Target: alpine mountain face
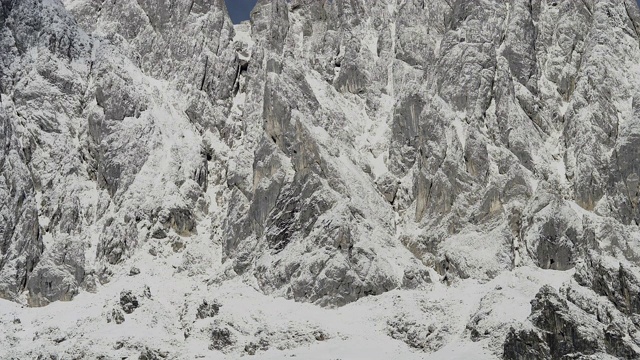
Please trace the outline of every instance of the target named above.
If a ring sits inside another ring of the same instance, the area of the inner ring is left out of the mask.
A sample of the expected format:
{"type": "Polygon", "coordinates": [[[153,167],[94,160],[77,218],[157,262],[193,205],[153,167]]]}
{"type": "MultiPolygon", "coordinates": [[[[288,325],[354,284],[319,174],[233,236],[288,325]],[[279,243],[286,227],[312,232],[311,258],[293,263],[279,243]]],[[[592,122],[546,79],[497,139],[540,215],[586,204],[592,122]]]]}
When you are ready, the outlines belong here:
{"type": "Polygon", "coordinates": [[[640,358],[640,9],[634,0],[259,0],[248,23],[231,24],[224,0],[0,0],[0,299],[0,358],[109,358],[172,359],[300,356],[304,358],[422,358],[427,353],[436,358],[595,359],[640,358]]]}

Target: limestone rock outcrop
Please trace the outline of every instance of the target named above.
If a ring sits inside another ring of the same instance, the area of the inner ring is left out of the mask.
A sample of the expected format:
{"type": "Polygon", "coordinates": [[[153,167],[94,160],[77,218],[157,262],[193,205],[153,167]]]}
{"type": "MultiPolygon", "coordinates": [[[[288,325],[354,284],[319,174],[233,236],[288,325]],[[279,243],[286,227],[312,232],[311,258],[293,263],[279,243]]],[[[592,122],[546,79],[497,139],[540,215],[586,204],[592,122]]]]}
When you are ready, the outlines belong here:
{"type": "MultiPolygon", "coordinates": [[[[640,265],[640,9],[634,0],[551,1],[547,0],[259,0],[248,23],[231,24],[224,0],[0,0],[0,297],[32,307],[72,300],[81,293],[100,293],[114,281],[153,278],[156,264],[194,279],[193,292],[239,280],[266,295],[333,308],[396,291],[429,291],[468,280],[486,284],[521,268],[575,275],[559,292],[544,286],[535,298],[527,325],[510,331],[504,343],[504,358],[599,356],[633,357],[639,353],[630,326],[636,327],[640,288],[636,267],[640,265]],[[616,321],[597,315],[606,310],[616,321]]],[[[204,328],[214,349],[247,348],[249,354],[265,347],[227,323],[204,328]]],[[[393,336],[419,348],[437,350],[447,339],[431,340],[428,326],[392,331],[393,336]]],[[[205,303],[200,320],[216,318],[217,305],[205,303]]],[[[189,334],[190,324],[181,318],[181,334],[189,334]]]]}

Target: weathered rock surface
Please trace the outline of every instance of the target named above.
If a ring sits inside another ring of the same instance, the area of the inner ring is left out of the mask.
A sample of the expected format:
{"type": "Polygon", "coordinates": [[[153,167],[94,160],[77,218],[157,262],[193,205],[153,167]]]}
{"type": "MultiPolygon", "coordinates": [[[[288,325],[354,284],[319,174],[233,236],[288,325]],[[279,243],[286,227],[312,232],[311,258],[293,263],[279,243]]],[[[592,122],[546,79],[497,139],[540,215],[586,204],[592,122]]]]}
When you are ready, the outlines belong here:
{"type": "MultiPolygon", "coordinates": [[[[193,277],[203,276],[211,286],[239,278],[266,294],[334,308],[394,290],[427,290],[469,279],[484,283],[523,266],[555,271],[576,271],[575,280],[558,294],[544,287],[535,299],[529,327],[510,332],[504,345],[505,357],[632,356],[637,350],[627,328],[640,310],[640,281],[634,272],[640,261],[640,23],[640,10],[633,0],[554,1],[540,0],[408,0],[258,1],[248,24],[232,25],[223,0],[106,1],[82,0],[1,0],[0,17],[0,297],[35,307],[72,299],[81,292],[98,292],[132,268],[131,260],[140,254],[193,277]],[[617,314],[614,323],[592,315],[599,305],[617,314]],[[625,265],[610,265],[609,256],[625,265]]],[[[430,352],[444,345],[426,328],[393,320],[391,336],[430,352]]],[[[248,354],[261,349],[257,339],[249,344],[233,343],[234,333],[222,324],[211,336],[212,348],[247,347],[248,354]]],[[[205,303],[200,321],[218,314],[214,303],[205,303]]],[[[475,339],[493,338],[472,324],[470,333],[475,339]]]]}
{"type": "Polygon", "coordinates": [[[125,313],[130,314],[136,309],[140,306],[139,302],[136,296],[130,291],[124,291],[120,293],[120,298],[119,302],[122,309],[125,313]]]}
{"type": "Polygon", "coordinates": [[[204,300],[198,307],[196,315],[196,319],[203,319],[216,316],[219,312],[220,308],[220,304],[216,301],[210,301],[204,300]]]}
{"type": "Polygon", "coordinates": [[[638,279],[637,269],[626,269],[623,264],[611,259],[597,257],[581,264],[574,276],[576,282],[570,282],[562,288],[560,294],[550,286],[543,287],[531,303],[530,325],[525,324],[519,328],[511,328],[504,344],[504,359],[526,359],[549,358],[558,359],[608,355],[626,359],[637,358],[640,354],[637,318],[633,309],[633,301],[637,301],[638,279]]]}

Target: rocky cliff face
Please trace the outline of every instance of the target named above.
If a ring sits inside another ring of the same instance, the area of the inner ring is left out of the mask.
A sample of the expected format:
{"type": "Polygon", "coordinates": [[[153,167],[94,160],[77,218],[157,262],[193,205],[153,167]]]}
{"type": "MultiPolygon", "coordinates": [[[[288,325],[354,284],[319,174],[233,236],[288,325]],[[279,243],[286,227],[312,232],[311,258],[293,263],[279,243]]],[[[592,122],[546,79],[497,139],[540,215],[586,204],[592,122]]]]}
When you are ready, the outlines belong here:
{"type": "MultiPolygon", "coordinates": [[[[588,0],[584,1],[408,0],[258,1],[248,24],[232,25],[222,0],[105,1],[83,0],[2,0],[0,11],[0,141],[0,298],[36,307],[88,293],[117,297],[133,263],[158,269],[139,277],[150,283],[164,274],[183,277],[192,289],[172,291],[188,297],[170,309],[186,338],[198,327],[184,320],[201,295],[239,281],[263,294],[331,308],[398,296],[430,296],[476,284],[483,296],[465,298],[465,320],[444,328],[445,317],[421,318],[447,308],[422,304],[416,314],[392,313],[384,333],[415,348],[434,352],[456,341],[479,341],[493,358],[551,358],[594,356],[636,357],[640,352],[636,314],[640,307],[637,272],[640,259],[640,9],[633,0],[588,0]],[[491,287],[509,277],[520,279],[527,272],[538,274],[508,288],[533,299],[529,318],[491,316],[503,294],[491,287]],[[564,286],[545,278],[568,279],[564,286]]],[[[295,348],[267,330],[259,336],[215,319],[209,329],[214,349],[266,351],[269,342],[295,348]]],[[[331,337],[317,329],[305,334],[299,344],[331,337]]],[[[107,317],[122,325],[124,317],[117,308],[107,317]]],[[[132,345],[129,350],[160,356],[155,350],[132,345]]]]}

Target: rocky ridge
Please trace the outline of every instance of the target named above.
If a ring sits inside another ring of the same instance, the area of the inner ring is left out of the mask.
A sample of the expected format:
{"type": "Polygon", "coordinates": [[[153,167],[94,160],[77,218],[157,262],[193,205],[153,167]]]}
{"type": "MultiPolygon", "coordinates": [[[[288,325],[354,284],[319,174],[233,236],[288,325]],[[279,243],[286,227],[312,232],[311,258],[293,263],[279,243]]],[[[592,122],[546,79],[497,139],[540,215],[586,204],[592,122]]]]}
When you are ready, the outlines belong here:
{"type": "MultiPolygon", "coordinates": [[[[256,314],[262,332],[252,332],[253,323],[235,324],[228,305],[202,297],[239,281],[263,294],[326,307],[375,306],[395,296],[415,300],[416,312],[391,311],[381,324],[384,335],[421,351],[438,352],[457,339],[479,344],[494,358],[633,357],[640,353],[637,335],[640,168],[640,36],[640,8],[631,0],[548,1],[442,0],[259,1],[248,24],[231,25],[223,0],[109,1],[67,0],[3,0],[0,9],[0,121],[2,125],[0,160],[0,297],[34,307],[113,291],[103,310],[88,307],[91,320],[102,310],[115,326],[164,310],[172,312],[164,333],[207,338],[207,347],[229,353],[290,349],[303,344],[337,340],[343,330],[297,324],[285,331],[256,314]],[[533,297],[530,316],[515,322],[492,315],[507,289],[497,290],[496,283],[514,277],[528,285],[509,285],[510,297],[533,297]],[[465,300],[466,319],[444,327],[446,307],[428,297],[476,283],[479,296],[465,300]],[[191,289],[170,288],[171,311],[143,287],[161,274],[185,280],[191,289]],[[215,316],[190,319],[199,304],[216,304],[215,316]],[[140,286],[138,296],[132,293],[123,278],[140,286]],[[565,280],[564,285],[542,279],[536,273],[565,280]],[[118,309],[121,293],[127,294],[126,308],[118,309]]],[[[148,359],[159,354],[147,344],[122,345],[117,351],[141,351],[148,359]]]]}

